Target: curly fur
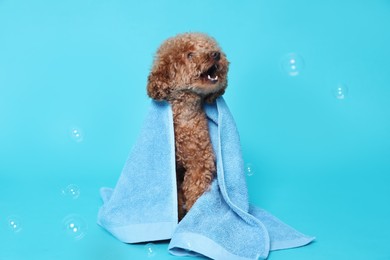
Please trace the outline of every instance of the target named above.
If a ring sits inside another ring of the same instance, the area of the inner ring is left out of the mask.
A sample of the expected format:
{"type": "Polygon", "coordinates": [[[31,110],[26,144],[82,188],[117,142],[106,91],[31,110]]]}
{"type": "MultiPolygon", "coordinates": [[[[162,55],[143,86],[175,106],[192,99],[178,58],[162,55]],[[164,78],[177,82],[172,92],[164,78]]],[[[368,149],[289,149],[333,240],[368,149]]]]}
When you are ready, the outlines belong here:
{"type": "Polygon", "coordinates": [[[204,102],[212,102],[224,93],[227,86],[227,75],[229,63],[224,54],[214,39],[202,33],[184,33],[168,39],[161,45],[156,54],[153,66],[148,78],[147,92],[150,97],[158,101],[167,100],[171,105],[173,113],[176,156],[176,169],[177,179],[179,214],[180,219],[186,214],[197,200],[208,188],[216,173],[215,158],[208,130],[207,119],[202,107],[204,102]]]}

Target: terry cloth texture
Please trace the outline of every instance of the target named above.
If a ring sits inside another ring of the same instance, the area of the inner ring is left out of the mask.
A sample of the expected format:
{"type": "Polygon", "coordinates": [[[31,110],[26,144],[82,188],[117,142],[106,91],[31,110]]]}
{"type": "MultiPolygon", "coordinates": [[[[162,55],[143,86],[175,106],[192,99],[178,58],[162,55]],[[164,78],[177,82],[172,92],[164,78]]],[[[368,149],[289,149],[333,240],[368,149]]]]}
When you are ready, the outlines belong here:
{"type": "Polygon", "coordinates": [[[98,214],[98,224],[125,243],[135,243],[171,239],[168,249],[171,254],[181,256],[188,255],[192,256],[201,255],[214,259],[267,259],[270,250],[284,249],[302,246],[312,242],[314,238],[300,233],[282,222],[264,210],[249,204],[239,137],[234,120],[223,98],[218,98],[215,103],[203,105],[207,115],[210,135],[216,159],[217,177],[213,182],[210,189],[201,196],[180,223],[178,223],[175,160],[175,146],[172,113],[169,103],[152,101],[151,107],[140,134],[124,167],[115,189],[101,188],[101,195],[104,203],[98,214]]]}

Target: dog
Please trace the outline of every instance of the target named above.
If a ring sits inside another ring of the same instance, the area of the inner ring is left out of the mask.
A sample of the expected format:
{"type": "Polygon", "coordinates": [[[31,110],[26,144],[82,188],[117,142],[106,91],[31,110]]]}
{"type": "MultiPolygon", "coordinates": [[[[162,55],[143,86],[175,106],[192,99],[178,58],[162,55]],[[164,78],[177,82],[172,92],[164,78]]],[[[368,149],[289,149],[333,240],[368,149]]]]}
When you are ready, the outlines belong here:
{"type": "Polygon", "coordinates": [[[170,103],[173,114],[175,145],[176,173],[178,201],[178,210],[179,220],[183,218],[197,200],[209,187],[216,174],[215,157],[208,129],[207,118],[202,106],[205,102],[212,103],[220,96],[224,94],[227,84],[227,77],[229,62],[216,41],[211,37],[202,33],[184,33],[168,39],[159,47],[155,56],[151,71],[148,77],[147,88],[148,96],[157,101],[166,101],[170,103]]]}

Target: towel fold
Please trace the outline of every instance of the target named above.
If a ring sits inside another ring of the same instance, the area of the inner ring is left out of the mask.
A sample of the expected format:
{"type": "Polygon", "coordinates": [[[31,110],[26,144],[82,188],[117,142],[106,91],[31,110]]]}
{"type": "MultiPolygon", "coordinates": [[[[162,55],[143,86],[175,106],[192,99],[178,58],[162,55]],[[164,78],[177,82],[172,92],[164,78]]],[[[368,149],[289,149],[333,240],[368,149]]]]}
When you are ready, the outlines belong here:
{"type": "Polygon", "coordinates": [[[213,182],[209,190],[200,197],[180,223],[178,223],[175,160],[175,148],[172,113],[169,103],[153,101],[140,135],[135,144],[115,188],[101,188],[101,195],[104,203],[98,214],[98,224],[120,240],[127,243],[135,243],[171,239],[168,249],[171,254],[180,256],[185,255],[195,256],[200,254],[213,259],[267,259],[270,250],[275,250],[302,246],[311,242],[314,238],[300,233],[282,222],[267,212],[249,204],[239,137],[233,118],[223,98],[219,97],[214,104],[203,105],[207,116],[210,136],[216,158],[217,170],[217,177],[213,182]]]}

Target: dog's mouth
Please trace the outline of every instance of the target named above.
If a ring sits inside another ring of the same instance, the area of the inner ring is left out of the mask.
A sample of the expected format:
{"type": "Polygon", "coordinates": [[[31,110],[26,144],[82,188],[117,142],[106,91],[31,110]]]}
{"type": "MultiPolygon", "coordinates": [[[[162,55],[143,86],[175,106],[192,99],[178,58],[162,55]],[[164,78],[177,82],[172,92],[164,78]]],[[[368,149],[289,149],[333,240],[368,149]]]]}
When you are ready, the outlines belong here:
{"type": "Polygon", "coordinates": [[[208,82],[213,84],[217,82],[218,82],[218,74],[217,76],[218,68],[219,68],[217,64],[213,64],[209,69],[201,74],[201,77],[203,81],[208,82]]]}

